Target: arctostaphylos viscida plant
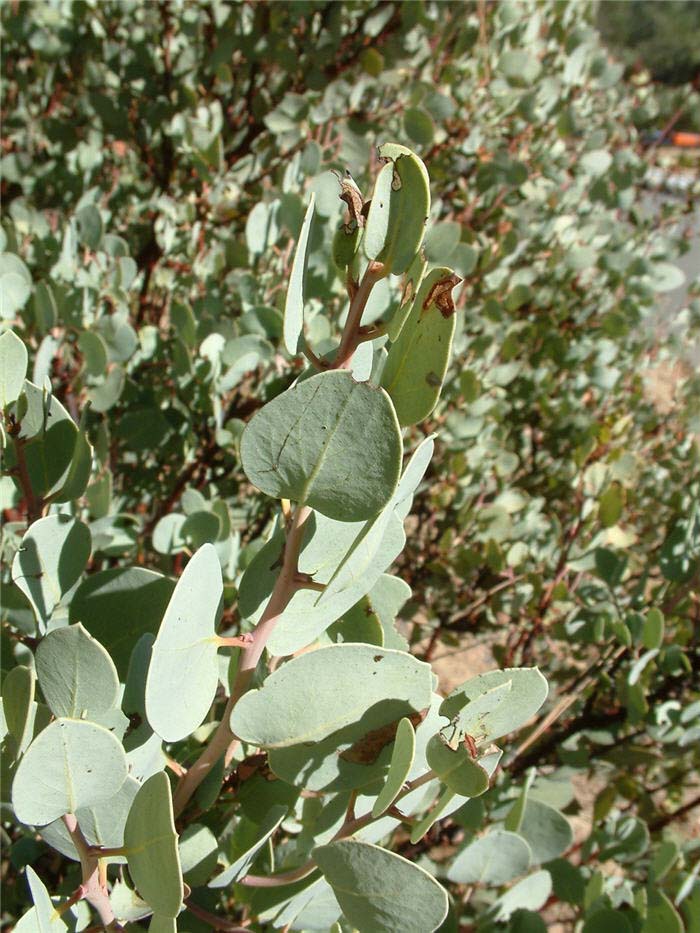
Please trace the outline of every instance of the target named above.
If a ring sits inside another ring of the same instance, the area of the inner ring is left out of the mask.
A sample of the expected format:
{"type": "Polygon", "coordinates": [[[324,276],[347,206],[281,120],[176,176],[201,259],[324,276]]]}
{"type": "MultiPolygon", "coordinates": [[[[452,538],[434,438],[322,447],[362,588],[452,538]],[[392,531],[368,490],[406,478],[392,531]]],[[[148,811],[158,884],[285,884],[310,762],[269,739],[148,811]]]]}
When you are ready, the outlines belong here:
{"type": "MultiPolygon", "coordinates": [[[[203,921],[227,930],[318,929],[428,933],[444,926],[450,907],[447,891],[428,870],[393,851],[402,840],[417,844],[433,824],[486,792],[503,753],[494,743],[531,720],[547,697],[547,681],[535,667],[498,670],[472,678],[443,698],[430,665],[412,655],[395,620],[411,589],[387,570],[404,548],[404,521],[433,454],[434,438],[412,429],[435,409],[448,365],[456,318],[452,293],[462,280],[450,267],[427,262],[421,248],[430,210],[429,178],[421,158],[400,144],[384,144],[371,198],[367,200],[348,172],[338,173],[339,193],[348,210],[333,240],[332,255],[347,288],[348,307],[334,347],[314,347],[304,323],[307,263],[314,219],[313,194],[297,241],[284,303],[283,338],[288,354],[310,362],[289,387],[275,393],[249,418],[240,440],[241,465],[250,484],[279,503],[268,539],[248,560],[234,592],[226,553],[210,542],[192,548],[177,583],[146,569],[117,567],[81,579],[99,534],[99,521],[88,527],[82,505],[94,454],[85,429],[44,386],[27,381],[28,349],[11,330],[0,337],[6,467],[26,500],[29,522],[12,562],[12,579],[32,608],[35,637],[24,637],[3,687],[5,792],[17,822],[72,862],[60,891],[48,891],[32,867],[26,869],[34,906],[17,923],[17,930],[112,929],[150,917],[150,930],[200,929],[203,921]],[[393,311],[377,324],[362,319],[374,287],[388,278],[397,285],[393,311]],[[111,598],[110,623],[83,625],[82,608],[91,597],[111,598]],[[157,635],[138,629],[145,602],[161,599],[164,609],[157,635]],[[118,582],[140,571],[135,600],[118,582]],[[122,611],[124,624],[116,635],[113,620],[122,611]]],[[[522,822],[527,788],[504,824],[468,846],[452,870],[457,881],[471,878],[496,885],[524,873],[525,877],[492,907],[494,921],[529,901],[546,873],[526,874],[534,859],[522,822]]]]}

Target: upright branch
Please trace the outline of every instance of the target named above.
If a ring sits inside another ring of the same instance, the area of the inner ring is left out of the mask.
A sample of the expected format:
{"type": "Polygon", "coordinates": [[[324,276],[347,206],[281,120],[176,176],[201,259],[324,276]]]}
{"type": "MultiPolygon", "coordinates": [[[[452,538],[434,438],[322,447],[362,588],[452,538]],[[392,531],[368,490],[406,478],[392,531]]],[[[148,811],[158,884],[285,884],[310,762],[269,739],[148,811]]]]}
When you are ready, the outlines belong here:
{"type": "Polygon", "coordinates": [[[285,544],[281,570],[265,610],[248,644],[241,652],[236,678],[221,721],[210,742],[195,763],[181,779],[173,798],[173,808],[176,816],[182,812],[193,794],[212,768],[223,757],[227,765],[235,748],[236,738],[230,728],[230,718],[237,701],[249,687],[259,660],[278,621],[295,593],[307,584],[298,574],[298,560],[303,538],[305,524],[312,510],[305,506],[298,506],[292,514],[285,544]]]}
{"type": "Polygon", "coordinates": [[[74,814],[70,813],[62,817],[63,822],[79,855],[81,865],[82,881],[73,898],[69,901],[69,905],[83,898],[97,911],[103,929],[111,931],[119,931],[124,928],[116,920],[109,897],[106,882],[106,876],[102,870],[99,859],[91,850],[90,846],[85,837],[74,814]]]}

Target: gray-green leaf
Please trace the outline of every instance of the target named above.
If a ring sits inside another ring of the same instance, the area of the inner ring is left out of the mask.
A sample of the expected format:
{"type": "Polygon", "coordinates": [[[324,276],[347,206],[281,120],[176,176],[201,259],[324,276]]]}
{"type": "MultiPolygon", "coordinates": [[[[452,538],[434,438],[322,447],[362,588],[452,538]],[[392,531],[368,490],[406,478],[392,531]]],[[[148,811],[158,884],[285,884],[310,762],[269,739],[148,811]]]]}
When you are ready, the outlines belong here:
{"type": "Polygon", "coordinates": [[[300,232],[290,275],[288,288],[285,301],[283,334],[286,348],[289,353],[295,355],[298,351],[299,338],[303,330],[304,314],[304,297],[309,235],[313,218],[316,194],[312,193],[300,232]]]}
{"type": "Polygon", "coordinates": [[[118,792],[127,776],[126,756],[120,743],[111,732],[101,726],[83,720],[57,719],[44,729],[28,748],[19,765],[13,781],[12,801],[17,819],[21,822],[34,825],[44,825],[64,815],[108,800],[118,792]]]}
{"type": "Polygon", "coordinates": [[[116,705],[119,691],[119,678],[114,664],[107,651],[79,623],[50,631],[39,644],[36,654],[36,665],[39,684],[46,700],[54,715],[60,717],[95,719],[96,715],[111,709],[116,705]]]}
{"type": "Polygon", "coordinates": [[[29,599],[40,622],[45,623],[61,600],[76,582],[86,566],[91,550],[91,537],[89,529],[81,521],[62,514],[48,516],[33,523],[24,536],[12,565],[12,579],[29,599]]]}
{"type": "Polygon", "coordinates": [[[256,414],[244,431],[241,443],[242,466],[250,481],[268,495],[308,504],[329,517],[348,522],[366,519],[377,513],[391,497],[396,487],[401,466],[402,444],[399,427],[393,407],[386,393],[366,383],[357,383],[348,372],[335,371],[313,376],[282,393],[256,414]]]}
{"type": "Polygon", "coordinates": [[[149,722],[155,732],[167,741],[175,741],[187,736],[201,724],[213,701],[218,681],[216,618],[223,591],[221,569],[216,550],[211,544],[206,544],[196,552],[178,581],[167,608],[153,648],[146,684],[146,711],[149,722]]]}
{"type": "Polygon", "coordinates": [[[346,918],[362,933],[432,933],[440,927],[447,913],[448,901],[446,892],[428,872],[400,856],[374,845],[348,839],[314,849],[313,856],[333,890],[346,918]]]}

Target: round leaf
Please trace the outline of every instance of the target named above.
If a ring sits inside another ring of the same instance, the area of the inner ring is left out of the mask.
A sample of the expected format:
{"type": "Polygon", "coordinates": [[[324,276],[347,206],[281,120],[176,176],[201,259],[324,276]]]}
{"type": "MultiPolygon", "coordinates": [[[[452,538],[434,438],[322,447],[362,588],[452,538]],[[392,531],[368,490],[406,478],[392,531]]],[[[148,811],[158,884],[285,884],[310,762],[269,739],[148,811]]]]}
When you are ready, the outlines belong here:
{"type": "Polygon", "coordinates": [[[256,414],[244,431],[241,443],[241,457],[244,471],[252,483],[269,495],[307,504],[331,518],[346,522],[364,520],[376,514],[390,499],[396,487],[401,466],[402,442],[393,406],[385,392],[366,383],[356,383],[350,373],[335,371],[314,376],[285,391],[256,414]]]}
{"type": "Polygon", "coordinates": [[[46,622],[62,598],[78,580],[88,561],[91,549],[91,537],[89,529],[81,521],[62,514],[48,516],[33,523],[24,536],[12,565],[12,579],[29,599],[39,620],[46,622]]]}
{"type": "Polygon", "coordinates": [[[534,798],[529,798],[526,803],[523,818],[518,832],[529,844],[532,854],[532,863],[544,863],[556,858],[567,850],[573,842],[573,831],[570,823],[560,812],[551,806],[534,798]]]}
{"type": "Polygon", "coordinates": [[[343,840],[313,849],[313,856],[334,892],[346,918],[362,933],[373,933],[380,930],[384,933],[432,933],[440,927],[447,913],[448,901],[446,892],[428,872],[405,859],[377,846],[355,840],[343,840]]]}
{"type": "Polygon", "coordinates": [[[495,830],[471,843],[458,853],[446,876],[453,882],[469,884],[477,883],[495,886],[504,884],[526,871],[531,863],[531,853],[528,844],[518,835],[507,831],[495,830]]]}
{"type": "Polygon", "coordinates": [[[51,631],[41,640],[36,653],[36,664],[38,680],[46,701],[55,716],[94,719],[97,714],[112,709],[117,703],[119,688],[119,678],[114,664],[107,651],[79,623],[51,631]]]}
{"type": "Polygon", "coordinates": [[[19,765],[13,781],[12,802],[18,821],[29,824],[44,825],[64,815],[108,800],[119,791],[127,775],[126,756],[120,743],[111,732],[101,726],[81,720],[57,719],[44,729],[28,748],[19,765]]]}
{"type": "Polygon", "coordinates": [[[481,795],[489,788],[489,778],[486,772],[477,762],[472,759],[468,750],[461,744],[454,750],[443,742],[438,734],[431,738],[426,750],[427,763],[445,785],[452,791],[462,796],[473,797],[481,795]]]}
{"type": "Polygon", "coordinates": [[[409,108],[404,112],[403,122],[406,135],[415,143],[421,146],[428,146],[432,142],[434,135],[434,124],[429,114],[425,111],[419,108],[409,108]]]}
{"type": "Polygon", "coordinates": [[[537,668],[516,668],[493,671],[473,678],[454,690],[440,707],[440,714],[451,720],[459,715],[459,725],[463,732],[471,734],[478,744],[486,744],[520,728],[535,714],[545,701],[548,691],[547,681],[537,668]]]}

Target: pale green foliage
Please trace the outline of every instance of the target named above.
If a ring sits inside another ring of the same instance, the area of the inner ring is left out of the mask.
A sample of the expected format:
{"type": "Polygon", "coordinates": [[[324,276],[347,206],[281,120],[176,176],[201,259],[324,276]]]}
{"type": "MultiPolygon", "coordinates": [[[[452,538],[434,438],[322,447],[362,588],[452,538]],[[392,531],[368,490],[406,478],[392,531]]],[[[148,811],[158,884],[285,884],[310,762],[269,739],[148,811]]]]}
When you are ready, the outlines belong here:
{"type": "Polygon", "coordinates": [[[678,205],[651,203],[642,191],[652,153],[642,153],[635,128],[656,119],[654,89],[641,82],[631,91],[590,27],[585,3],[97,3],[4,5],[3,222],[0,231],[0,396],[3,454],[3,831],[9,840],[6,918],[21,931],[146,924],[157,933],[224,925],[266,931],[538,931],[556,918],[585,930],[676,931],[699,905],[694,843],[680,832],[696,769],[700,718],[695,587],[700,560],[697,430],[692,372],[672,368],[679,401],[662,413],[647,399],[649,361],[675,367],[675,348],[700,320],[693,283],[669,339],[658,337],[658,297],[685,283],[675,257],[686,248],[678,205]],[[575,847],[572,825],[583,780],[600,789],[575,847]]]}

